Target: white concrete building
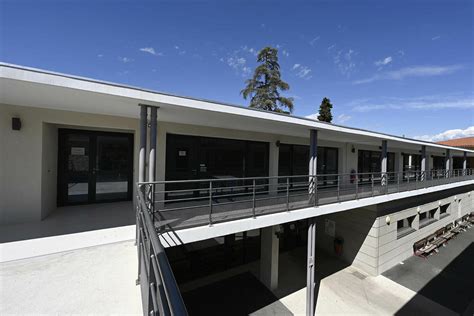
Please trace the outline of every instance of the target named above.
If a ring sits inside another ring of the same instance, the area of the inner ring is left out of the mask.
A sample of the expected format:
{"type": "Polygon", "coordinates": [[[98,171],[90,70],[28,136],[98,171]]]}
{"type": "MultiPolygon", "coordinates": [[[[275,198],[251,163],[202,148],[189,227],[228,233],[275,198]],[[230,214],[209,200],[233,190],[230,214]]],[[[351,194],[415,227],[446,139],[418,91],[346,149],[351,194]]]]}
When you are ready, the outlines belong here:
{"type": "Polygon", "coordinates": [[[32,256],[135,238],[136,207],[140,207],[136,182],[148,182],[141,187],[152,188],[152,194],[141,196],[152,204],[161,243],[165,246],[172,266],[187,280],[193,277],[185,272],[202,267],[203,262],[195,264],[187,255],[195,250],[199,253],[215,242],[229,249],[242,249],[243,259],[225,259],[231,266],[260,258],[262,282],[272,290],[278,287],[278,257],[280,249],[306,243],[307,227],[317,246],[370,274],[377,275],[413,254],[413,244],[474,211],[474,176],[466,158],[474,156],[474,151],[325,123],[309,119],[160,93],[143,89],[7,64],[0,64],[0,189],[1,261],[8,261],[32,256]],[[310,232],[315,222],[318,232],[310,232]]]}

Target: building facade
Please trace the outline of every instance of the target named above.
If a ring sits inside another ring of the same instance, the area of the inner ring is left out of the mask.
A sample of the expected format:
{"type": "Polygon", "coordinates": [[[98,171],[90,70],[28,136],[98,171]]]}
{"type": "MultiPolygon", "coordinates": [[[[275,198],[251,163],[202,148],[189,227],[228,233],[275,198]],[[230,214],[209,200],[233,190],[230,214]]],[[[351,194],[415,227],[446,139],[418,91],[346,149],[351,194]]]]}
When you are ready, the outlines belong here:
{"type": "MultiPolygon", "coordinates": [[[[201,271],[213,265],[193,262],[188,255],[193,251],[180,249],[192,244],[202,252],[207,241],[213,240],[227,249],[239,249],[239,256],[225,259],[230,266],[254,260],[261,260],[261,281],[273,290],[278,286],[278,254],[281,249],[307,244],[307,228],[316,220],[316,246],[334,255],[336,238],[344,240],[344,248],[338,257],[371,274],[377,275],[413,254],[413,243],[473,211],[474,183],[468,161],[474,151],[324,123],[308,119],[159,93],[152,91],[12,65],[2,64],[0,68],[0,224],[3,228],[2,240],[4,249],[32,249],[32,239],[94,231],[104,228],[134,227],[138,191],[137,182],[153,181],[153,205],[163,217],[164,228],[160,238],[176,271],[183,271],[183,279],[193,278],[185,273],[193,263],[201,271]]],[[[121,234],[118,230],[104,231],[100,237],[91,234],[95,244],[135,238],[134,229],[121,234]]],[[[14,260],[22,257],[19,250],[10,250],[1,260],[14,260]]],[[[89,246],[82,234],[71,247],[89,246]]]]}

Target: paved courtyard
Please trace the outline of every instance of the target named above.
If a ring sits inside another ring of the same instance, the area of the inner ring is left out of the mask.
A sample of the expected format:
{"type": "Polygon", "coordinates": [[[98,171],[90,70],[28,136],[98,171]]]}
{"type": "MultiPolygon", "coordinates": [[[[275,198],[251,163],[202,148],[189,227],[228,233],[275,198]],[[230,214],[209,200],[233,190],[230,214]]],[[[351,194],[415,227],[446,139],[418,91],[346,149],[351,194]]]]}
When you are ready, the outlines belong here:
{"type": "MultiPolygon", "coordinates": [[[[440,249],[440,252],[425,259],[413,256],[382,274],[392,280],[416,292],[421,296],[431,299],[459,314],[468,315],[474,315],[474,228],[470,228],[449,242],[447,246],[440,249]]],[[[410,301],[403,307],[402,312],[414,302],[410,301]]]]}
{"type": "Polygon", "coordinates": [[[39,314],[131,314],[142,315],[140,292],[139,287],[135,285],[137,274],[137,255],[133,241],[124,242],[87,248],[27,259],[0,263],[0,315],[39,314]]]}

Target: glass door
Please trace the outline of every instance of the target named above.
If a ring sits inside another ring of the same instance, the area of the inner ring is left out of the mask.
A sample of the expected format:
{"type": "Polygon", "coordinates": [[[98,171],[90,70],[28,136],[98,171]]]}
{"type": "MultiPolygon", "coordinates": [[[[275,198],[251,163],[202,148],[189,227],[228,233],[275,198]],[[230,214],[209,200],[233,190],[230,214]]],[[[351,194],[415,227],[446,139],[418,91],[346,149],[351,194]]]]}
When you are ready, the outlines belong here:
{"type": "Polygon", "coordinates": [[[68,205],[103,202],[131,200],[132,196],[133,161],[133,135],[125,133],[116,133],[60,129],[59,136],[58,179],[58,205],[68,205]]]}

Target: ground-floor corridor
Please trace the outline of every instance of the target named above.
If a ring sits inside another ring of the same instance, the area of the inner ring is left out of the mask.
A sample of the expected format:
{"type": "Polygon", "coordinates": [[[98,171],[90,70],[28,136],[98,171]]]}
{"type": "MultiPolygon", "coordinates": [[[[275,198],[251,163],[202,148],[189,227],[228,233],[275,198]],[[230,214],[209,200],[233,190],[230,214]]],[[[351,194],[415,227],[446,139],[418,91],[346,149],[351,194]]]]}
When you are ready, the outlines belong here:
{"type": "MultiPolygon", "coordinates": [[[[258,280],[259,264],[255,262],[187,283],[181,286],[185,302],[191,315],[305,315],[306,297],[306,249],[302,247],[281,254],[279,262],[279,285],[277,290],[270,291],[258,280]]],[[[421,314],[454,315],[455,313],[427,298],[417,296],[416,292],[402,286],[383,276],[370,276],[355,268],[343,263],[338,259],[324,253],[318,252],[316,262],[318,280],[316,314],[326,315],[343,314],[363,314],[392,315],[401,310],[408,315],[421,314]]]]}

